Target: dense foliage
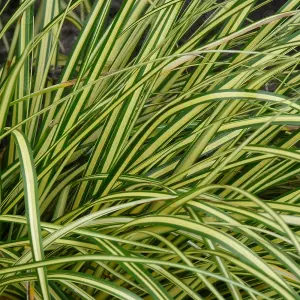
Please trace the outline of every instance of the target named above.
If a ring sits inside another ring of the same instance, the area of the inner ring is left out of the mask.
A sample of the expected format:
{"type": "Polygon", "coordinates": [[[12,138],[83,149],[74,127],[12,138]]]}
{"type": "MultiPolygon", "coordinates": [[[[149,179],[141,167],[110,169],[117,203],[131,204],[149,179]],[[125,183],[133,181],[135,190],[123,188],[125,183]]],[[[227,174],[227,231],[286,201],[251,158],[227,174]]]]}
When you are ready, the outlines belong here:
{"type": "MultiPolygon", "coordinates": [[[[1,68],[0,105],[1,174],[0,187],[0,294],[7,299],[199,299],[300,299],[300,207],[299,172],[300,111],[299,92],[300,0],[289,0],[275,12],[261,19],[254,18],[255,12],[273,1],[239,0],[218,1],[214,0],[125,0],[118,12],[111,18],[112,1],[24,0],[6,22],[1,24],[0,38],[8,51],[7,59],[1,68]],[[71,51],[64,51],[64,45],[74,43],[62,34],[67,25],[80,33],[71,51]]],[[[1,14],[5,12],[10,1],[5,1],[1,14]]]]}

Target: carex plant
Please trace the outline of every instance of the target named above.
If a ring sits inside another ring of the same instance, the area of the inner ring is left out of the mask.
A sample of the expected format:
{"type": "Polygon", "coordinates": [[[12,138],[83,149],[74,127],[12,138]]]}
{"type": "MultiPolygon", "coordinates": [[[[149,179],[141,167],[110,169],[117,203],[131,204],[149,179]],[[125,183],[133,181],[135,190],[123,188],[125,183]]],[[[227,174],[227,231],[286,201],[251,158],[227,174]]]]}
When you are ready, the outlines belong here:
{"type": "MultiPolygon", "coordinates": [[[[1,172],[0,189],[0,291],[3,299],[288,299],[300,299],[300,206],[300,154],[299,149],[300,129],[300,74],[299,69],[300,23],[299,0],[287,0],[277,11],[257,19],[257,12],[278,1],[234,0],[221,1],[209,0],[125,0],[116,14],[112,15],[113,1],[24,0],[5,22],[1,21],[0,38],[7,50],[7,59],[1,66],[0,107],[1,172]],[[61,33],[65,26],[73,26],[79,33],[70,53],[63,51],[64,38],[61,33]]],[[[1,16],[7,11],[11,1],[2,1],[1,16]]]]}

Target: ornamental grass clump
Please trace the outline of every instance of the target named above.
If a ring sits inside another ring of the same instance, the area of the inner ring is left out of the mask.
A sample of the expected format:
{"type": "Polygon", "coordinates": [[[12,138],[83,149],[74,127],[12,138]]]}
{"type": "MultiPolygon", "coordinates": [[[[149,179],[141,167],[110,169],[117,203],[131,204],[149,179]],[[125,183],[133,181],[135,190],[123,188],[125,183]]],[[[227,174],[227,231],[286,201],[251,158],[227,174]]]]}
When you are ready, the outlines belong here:
{"type": "MultiPolygon", "coordinates": [[[[249,0],[205,1],[189,0],[126,0],[117,11],[113,0],[63,0],[24,0],[1,26],[0,37],[7,54],[1,67],[0,104],[1,175],[0,186],[0,293],[4,299],[228,299],[300,299],[300,176],[300,111],[299,92],[300,0],[288,0],[276,10],[261,18],[258,12],[279,2],[249,0]]],[[[11,4],[2,2],[2,17],[11,4]]]]}

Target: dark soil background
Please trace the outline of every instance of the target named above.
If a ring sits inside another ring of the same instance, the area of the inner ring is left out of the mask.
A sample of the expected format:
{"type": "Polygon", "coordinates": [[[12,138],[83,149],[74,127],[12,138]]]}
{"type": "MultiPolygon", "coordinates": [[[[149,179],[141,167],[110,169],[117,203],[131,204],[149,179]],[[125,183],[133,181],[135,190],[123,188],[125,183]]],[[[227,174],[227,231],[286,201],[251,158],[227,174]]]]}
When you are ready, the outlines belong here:
{"type": "MultiPolygon", "coordinates": [[[[63,27],[61,35],[61,40],[62,44],[61,51],[64,54],[68,54],[71,50],[74,44],[79,33],[77,29],[71,23],[67,22],[63,27]]],[[[287,2],[286,0],[273,0],[273,1],[262,7],[251,14],[250,17],[253,20],[258,20],[271,15],[275,14],[277,10],[287,2]]],[[[9,4],[3,13],[0,17],[3,26],[14,12],[15,12],[19,5],[19,1],[11,0],[9,4]]],[[[112,3],[108,23],[112,20],[117,13],[122,4],[126,0],[112,0],[112,3]]],[[[0,64],[6,61],[7,53],[2,40],[0,42],[0,64]]],[[[9,42],[11,41],[13,33],[13,27],[6,35],[9,42]]],[[[40,4],[41,0],[37,0],[35,6],[36,10],[40,4]]],[[[7,0],[3,0],[5,1],[1,1],[0,11],[7,0]]],[[[191,0],[186,0],[187,5],[191,0]]],[[[258,1],[259,4],[264,1],[258,1]]]]}
{"type": "MultiPolygon", "coordinates": [[[[61,37],[62,48],[61,51],[64,54],[68,54],[71,50],[74,44],[79,33],[78,29],[74,25],[67,21],[62,28],[61,37]]],[[[0,17],[3,27],[7,22],[8,20],[13,14],[17,9],[20,1],[15,0],[11,0],[5,10],[0,17]]],[[[122,0],[113,0],[111,6],[108,23],[109,24],[113,18],[114,18],[118,11],[124,1],[122,0]]],[[[0,65],[6,61],[7,56],[7,52],[4,46],[3,40],[1,38],[0,43],[0,65]]],[[[9,42],[12,40],[13,35],[14,25],[6,35],[9,42]]],[[[36,0],[35,6],[35,10],[37,10],[42,0],[36,0]]],[[[0,11],[8,0],[0,1],[0,11]]],[[[44,0],[49,1],[51,0],[44,0]]],[[[96,0],[92,1],[93,2],[96,0]]]]}

